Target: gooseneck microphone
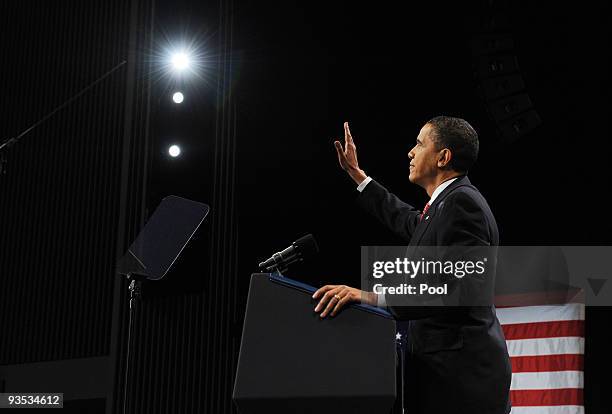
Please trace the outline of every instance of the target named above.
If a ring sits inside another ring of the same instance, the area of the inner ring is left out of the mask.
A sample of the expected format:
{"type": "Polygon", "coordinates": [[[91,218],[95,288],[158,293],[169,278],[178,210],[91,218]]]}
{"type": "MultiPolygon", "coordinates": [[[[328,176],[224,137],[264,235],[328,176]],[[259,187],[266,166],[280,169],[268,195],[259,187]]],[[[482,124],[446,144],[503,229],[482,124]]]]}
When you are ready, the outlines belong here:
{"type": "Polygon", "coordinates": [[[310,258],[319,252],[318,246],[312,234],[308,234],[293,242],[290,246],[283,250],[274,254],[269,258],[259,264],[259,269],[271,272],[272,271],[277,271],[281,272],[287,269],[290,264],[310,258]]]}

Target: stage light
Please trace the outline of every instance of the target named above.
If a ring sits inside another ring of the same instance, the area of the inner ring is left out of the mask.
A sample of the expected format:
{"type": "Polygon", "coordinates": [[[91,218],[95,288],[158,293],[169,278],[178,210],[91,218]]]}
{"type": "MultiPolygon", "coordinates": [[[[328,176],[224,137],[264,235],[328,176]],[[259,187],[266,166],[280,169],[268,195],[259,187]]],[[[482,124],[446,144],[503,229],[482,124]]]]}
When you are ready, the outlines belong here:
{"type": "Polygon", "coordinates": [[[170,38],[167,34],[162,33],[157,39],[151,53],[146,59],[152,63],[149,75],[154,83],[162,82],[161,89],[172,93],[176,92],[175,88],[188,89],[192,97],[198,91],[193,88],[199,87],[203,82],[212,85],[217,84],[210,71],[214,68],[212,50],[209,44],[212,40],[201,35],[191,36],[184,35],[174,39],[170,38]]]}
{"type": "Polygon", "coordinates": [[[171,146],[170,146],[168,151],[170,156],[176,158],[174,157],[178,157],[180,155],[181,151],[180,147],[177,145],[173,145],[171,146]]]}
{"type": "Polygon", "coordinates": [[[183,102],[184,101],[184,97],[183,93],[179,92],[175,92],[172,98],[175,103],[179,104],[183,102]]]}
{"type": "Polygon", "coordinates": [[[184,52],[178,52],[173,54],[171,59],[172,65],[175,71],[179,71],[179,72],[189,68],[190,64],[190,57],[184,52]]]}

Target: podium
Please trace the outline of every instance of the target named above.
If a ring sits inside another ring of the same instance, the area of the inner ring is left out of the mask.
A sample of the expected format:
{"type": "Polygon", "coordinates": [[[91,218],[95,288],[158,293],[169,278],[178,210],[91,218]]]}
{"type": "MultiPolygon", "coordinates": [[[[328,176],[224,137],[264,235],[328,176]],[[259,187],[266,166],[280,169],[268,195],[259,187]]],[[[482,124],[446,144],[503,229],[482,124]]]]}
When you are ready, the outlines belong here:
{"type": "Polygon", "coordinates": [[[344,309],[333,318],[321,318],[314,310],[317,301],[311,297],[317,288],[277,275],[260,273],[251,276],[247,305],[233,394],[233,399],[240,414],[276,413],[348,413],[389,414],[396,399],[396,323],[390,314],[380,308],[355,303],[344,309]]]}

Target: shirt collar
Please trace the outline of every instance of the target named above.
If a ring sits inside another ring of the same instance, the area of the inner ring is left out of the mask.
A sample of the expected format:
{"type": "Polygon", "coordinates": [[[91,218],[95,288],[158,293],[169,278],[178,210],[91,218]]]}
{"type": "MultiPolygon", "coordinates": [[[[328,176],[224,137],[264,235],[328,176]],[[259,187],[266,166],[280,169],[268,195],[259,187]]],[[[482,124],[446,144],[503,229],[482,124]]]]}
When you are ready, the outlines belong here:
{"type": "Polygon", "coordinates": [[[441,193],[451,184],[457,179],[460,177],[454,177],[441,183],[434,191],[428,203],[431,206],[435,200],[439,195],[441,193]]]}

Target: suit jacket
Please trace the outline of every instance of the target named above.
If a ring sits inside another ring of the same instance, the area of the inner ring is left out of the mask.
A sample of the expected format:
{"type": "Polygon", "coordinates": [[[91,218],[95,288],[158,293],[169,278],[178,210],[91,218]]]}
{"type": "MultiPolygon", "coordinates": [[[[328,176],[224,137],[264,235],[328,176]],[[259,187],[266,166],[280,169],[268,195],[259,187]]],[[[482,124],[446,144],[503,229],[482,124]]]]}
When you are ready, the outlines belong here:
{"type": "MultiPolygon", "coordinates": [[[[389,310],[398,320],[408,320],[407,405],[413,412],[428,414],[442,413],[505,414],[510,411],[509,392],[511,377],[511,368],[504,336],[493,306],[439,307],[410,307],[390,306],[389,310]]],[[[421,211],[402,201],[375,181],[371,181],[359,195],[358,204],[393,232],[397,234],[412,246],[497,246],[499,242],[498,228],[494,217],[484,197],[470,182],[467,176],[462,176],[449,185],[433,202],[421,221],[421,211]]]]}

